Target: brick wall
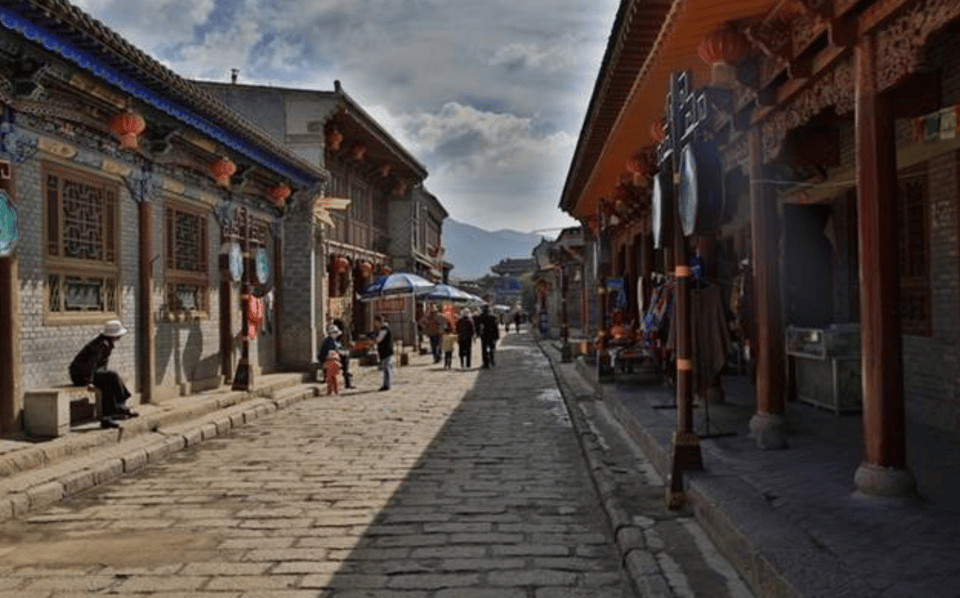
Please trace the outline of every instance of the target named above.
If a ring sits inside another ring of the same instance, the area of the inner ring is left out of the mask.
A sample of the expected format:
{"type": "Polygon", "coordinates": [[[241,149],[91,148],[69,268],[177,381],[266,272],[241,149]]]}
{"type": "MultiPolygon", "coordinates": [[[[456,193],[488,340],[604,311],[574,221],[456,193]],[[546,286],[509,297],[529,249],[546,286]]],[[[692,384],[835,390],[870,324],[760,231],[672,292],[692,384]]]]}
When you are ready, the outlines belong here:
{"type": "MultiPolygon", "coordinates": [[[[958,358],[960,351],[960,263],[958,263],[957,210],[960,181],[958,177],[958,152],[951,150],[930,159],[928,165],[929,210],[927,215],[929,235],[932,332],[930,336],[905,336],[903,340],[904,380],[907,414],[911,419],[952,431],[956,427],[960,389],[958,374],[958,358]]],[[[943,35],[934,40],[927,49],[927,61],[931,67],[939,69],[941,74],[941,106],[948,106],[960,102],[960,39],[955,35],[943,35]]]]}
{"type": "MultiPolygon", "coordinates": [[[[41,157],[39,153],[35,158],[17,166],[15,174],[16,195],[22,235],[18,251],[19,281],[22,390],[69,384],[68,366],[81,347],[101,332],[102,322],[86,325],[49,325],[44,324],[45,290],[42,252],[46,245],[43,236],[43,224],[41,157]]],[[[124,188],[120,191],[120,248],[121,276],[119,302],[119,314],[126,327],[133,332],[137,321],[136,291],[137,277],[137,207],[124,188]]],[[[124,376],[133,392],[140,387],[136,365],[136,342],[132,333],[118,343],[111,357],[110,366],[124,376]]],[[[74,169],[85,170],[78,165],[71,165],[74,169]]]]}
{"type": "Polygon", "coordinates": [[[315,226],[305,214],[291,214],[284,221],[283,245],[282,302],[278,307],[282,312],[280,333],[282,337],[280,361],[286,367],[303,367],[315,361],[318,350],[318,336],[317,321],[323,322],[326,315],[322,310],[323,289],[326,285],[326,261],[323,256],[316,257],[318,246],[315,240],[315,226]]]}
{"type": "MultiPolygon", "coordinates": [[[[219,333],[220,311],[218,258],[220,247],[220,227],[213,215],[209,213],[207,221],[209,292],[209,311],[207,317],[186,321],[167,321],[164,291],[166,282],[163,257],[155,264],[153,300],[155,326],[156,366],[155,379],[157,400],[163,399],[217,387],[221,383],[219,333]]],[[[154,203],[152,228],[153,232],[154,253],[162,256],[165,249],[165,231],[163,225],[164,198],[154,203]]],[[[137,281],[136,263],[131,273],[124,272],[125,280],[137,281]]],[[[239,311],[232,316],[232,330],[239,331],[239,311]]],[[[137,252],[137,239],[131,237],[132,251],[137,252]]],[[[232,304],[237,306],[239,300],[235,289],[232,304]]],[[[256,357],[256,351],[251,350],[251,358],[256,357]]]]}

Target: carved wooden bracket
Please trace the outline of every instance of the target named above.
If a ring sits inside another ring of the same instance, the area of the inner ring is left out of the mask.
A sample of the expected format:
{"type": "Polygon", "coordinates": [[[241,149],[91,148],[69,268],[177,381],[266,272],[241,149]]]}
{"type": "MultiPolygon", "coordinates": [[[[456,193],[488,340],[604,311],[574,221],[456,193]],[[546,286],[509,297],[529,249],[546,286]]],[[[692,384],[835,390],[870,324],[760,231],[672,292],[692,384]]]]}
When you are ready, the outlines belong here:
{"type": "Polygon", "coordinates": [[[913,73],[918,65],[923,47],[932,35],[945,26],[960,17],[960,3],[955,0],[920,0],[903,13],[878,30],[876,34],[877,52],[876,62],[878,91],[884,91],[902,82],[909,74],[913,73]]]}
{"type": "Polygon", "coordinates": [[[789,131],[805,124],[813,117],[832,105],[839,116],[848,113],[854,108],[854,85],[851,59],[849,57],[839,61],[831,68],[820,74],[814,82],[796,95],[792,101],[775,112],[761,124],[764,160],[767,162],[779,156],[785,137],[789,131]]]}

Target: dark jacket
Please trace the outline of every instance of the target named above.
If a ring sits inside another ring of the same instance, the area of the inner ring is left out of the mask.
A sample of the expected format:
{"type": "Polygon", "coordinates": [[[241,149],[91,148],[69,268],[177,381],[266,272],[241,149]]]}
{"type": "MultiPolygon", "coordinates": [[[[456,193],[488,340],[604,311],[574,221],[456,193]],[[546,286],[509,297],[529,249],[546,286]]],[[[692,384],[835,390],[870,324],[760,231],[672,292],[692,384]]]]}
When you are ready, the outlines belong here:
{"type": "Polygon", "coordinates": [[[330,351],[339,351],[341,347],[339,342],[331,336],[324,337],[324,339],[319,349],[318,358],[319,363],[324,363],[327,356],[330,351]]]}
{"type": "Polygon", "coordinates": [[[458,319],[456,323],[456,331],[458,336],[458,340],[463,341],[470,341],[474,335],[475,330],[473,321],[471,317],[465,315],[458,319]]]}
{"type": "Polygon", "coordinates": [[[377,351],[378,355],[381,360],[394,354],[392,334],[388,326],[383,324],[377,334],[378,338],[381,332],[385,332],[382,339],[377,342],[377,351]]]}
{"type": "Polygon", "coordinates": [[[114,341],[109,337],[100,334],[81,349],[69,366],[69,374],[74,385],[87,385],[92,383],[95,371],[106,368],[114,346],[114,341]]]}
{"type": "Polygon", "coordinates": [[[497,318],[490,312],[480,314],[478,321],[478,332],[481,339],[487,341],[491,341],[499,339],[499,323],[497,318]]]}

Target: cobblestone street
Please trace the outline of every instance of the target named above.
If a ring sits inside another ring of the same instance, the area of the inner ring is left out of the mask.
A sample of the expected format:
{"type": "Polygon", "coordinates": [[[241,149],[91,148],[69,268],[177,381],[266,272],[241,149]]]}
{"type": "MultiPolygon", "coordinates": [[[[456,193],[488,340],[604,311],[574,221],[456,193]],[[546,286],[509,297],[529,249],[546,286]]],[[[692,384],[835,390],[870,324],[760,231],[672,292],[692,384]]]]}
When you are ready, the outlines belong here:
{"type": "MultiPolygon", "coordinates": [[[[0,596],[48,598],[86,594],[232,597],[585,598],[626,598],[634,596],[548,360],[526,335],[511,334],[500,345],[495,369],[446,370],[419,357],[398,371],[394,390],[378,393],[378,371],[361,367],[356,390],[310,399],[178,453],[160,463],[0,527],[0,596]]],[[[660,558],[665,596],[734,595],[714,572],[704,577],[706,592],[684,580],[682,563],[660,558]]],[[[659,503],[660,488],[652,484],[635,506],[659,503]]],[[[683,532],[692,522],[671,514],[665,523],[683,532]]],[[[672,543],[664,537],[659,549],[672,543]]]]}

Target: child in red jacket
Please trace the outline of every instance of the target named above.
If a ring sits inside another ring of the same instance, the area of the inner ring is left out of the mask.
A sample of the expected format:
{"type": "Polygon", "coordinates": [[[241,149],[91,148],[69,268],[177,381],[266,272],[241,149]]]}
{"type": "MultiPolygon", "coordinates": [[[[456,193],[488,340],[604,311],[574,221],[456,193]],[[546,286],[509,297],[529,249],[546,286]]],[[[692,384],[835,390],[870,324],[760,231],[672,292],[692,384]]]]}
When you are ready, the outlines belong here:
{"type": "Polygon", "coordinates": [[[329,351],[323,364],[327,388],[327,395],[339,395],[338,383],[337,379],[341,369],[340,357],[337,351],[329,351]]]}

